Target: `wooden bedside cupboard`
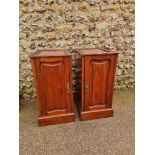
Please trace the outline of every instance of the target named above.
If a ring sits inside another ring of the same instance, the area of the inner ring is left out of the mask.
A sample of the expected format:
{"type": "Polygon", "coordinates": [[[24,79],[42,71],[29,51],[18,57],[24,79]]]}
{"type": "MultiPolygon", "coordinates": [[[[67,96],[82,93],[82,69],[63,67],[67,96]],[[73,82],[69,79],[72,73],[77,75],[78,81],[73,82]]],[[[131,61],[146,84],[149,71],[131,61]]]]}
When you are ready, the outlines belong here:
{"type": "Polygon", "coordinates": [[[39,126],[42,126],[56,124],[71,122],[75,121],[75,115],[73,109],[73,103],[72,82],[72,68],[71,55],[68,51],[64,50],[45,50],[41,51],[38,51],[33,54],[30,56],[35,83],[38,102],[39,108],[39,119],[38,117],[39,126]]]}
{"type": "Polygon", "coordinates": [[[81,70],[81,79],[79,82],[80,91],[79,92],[76,96],[76,102],[78,109],[80,113],[80,119],[83,120],[88,120],[113,116],[112,102],[113,92],[114,81],[116,66],[118,54],[119,53],[106,50],[98,49],[77,49],[73,50],[79,55],[79,62],[81,70]]]}

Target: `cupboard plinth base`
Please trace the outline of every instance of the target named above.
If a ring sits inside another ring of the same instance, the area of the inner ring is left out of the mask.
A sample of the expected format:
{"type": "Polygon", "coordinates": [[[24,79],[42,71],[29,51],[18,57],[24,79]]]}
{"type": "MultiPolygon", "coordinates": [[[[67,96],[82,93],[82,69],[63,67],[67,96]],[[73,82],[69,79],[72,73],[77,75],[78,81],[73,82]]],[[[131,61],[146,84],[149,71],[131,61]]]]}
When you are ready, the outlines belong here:
{"type": "Polygon", "coordinates": [[[93,111],[81,112],[80,115],[80,120],[83,121],[97,119],[102,118],[106,118],[114,116],[113,115],[113,110],[111,109],[107,109],[103,110],[99,110],[93,111]]]}
{"type": "Polygon", "coordinates": [[[55,116],[49,116],[39,117],[38,122],[40,127],[41,126],[54,125],[58,124],[67,123],[74,122],[75,120],[75,114],[73,113],[69,114],[55,116]]]}

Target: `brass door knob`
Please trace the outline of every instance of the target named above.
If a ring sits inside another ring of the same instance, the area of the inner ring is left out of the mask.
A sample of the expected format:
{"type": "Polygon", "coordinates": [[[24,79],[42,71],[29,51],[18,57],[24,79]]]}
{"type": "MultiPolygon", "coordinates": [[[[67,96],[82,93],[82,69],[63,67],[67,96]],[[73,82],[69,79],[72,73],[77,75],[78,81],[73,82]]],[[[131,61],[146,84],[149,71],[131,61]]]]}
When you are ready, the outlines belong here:
{"type": "Polygon", "coordinates": [[[88,83],[85,83],[85,92],[88,92],[88,83]]]}
{"type": "Polygon", "coordinates": [[[71,91],[69,83],[66,84],[67,89],[67,93],[71,93],[71,91]]]}

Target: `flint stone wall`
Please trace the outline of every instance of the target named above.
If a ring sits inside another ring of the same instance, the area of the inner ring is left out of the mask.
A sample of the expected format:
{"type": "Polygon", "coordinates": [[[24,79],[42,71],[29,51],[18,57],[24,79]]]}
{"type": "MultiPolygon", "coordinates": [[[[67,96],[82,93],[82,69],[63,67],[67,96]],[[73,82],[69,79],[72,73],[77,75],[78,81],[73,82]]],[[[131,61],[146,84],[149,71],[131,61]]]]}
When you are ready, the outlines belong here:
{"type": "Polygon", "coordinates": [[[77,92],[76,84],[79,77],[75,76],[79,69],[77,64],[77,60],[76,56],[72,50],[74,48],[93,48],[97,47],[115,50],[119,52],[119,56],[116,74],[115,89],[119,89],[126,90],[134,87],[135,54],[134,49],[134,0],[44,0],[20,0],[20,18],[19,16],[20,23],[19,25],[20,29],[19,44],[20,52],[20,97],[25,99],[26,98],[32,98],[36,97],[34,83],[29,56],[32,53],[37,50],[46,49],[64,48],[68,49],[72,52],[73,58],[73,78],[74,92],[77,92]]]}

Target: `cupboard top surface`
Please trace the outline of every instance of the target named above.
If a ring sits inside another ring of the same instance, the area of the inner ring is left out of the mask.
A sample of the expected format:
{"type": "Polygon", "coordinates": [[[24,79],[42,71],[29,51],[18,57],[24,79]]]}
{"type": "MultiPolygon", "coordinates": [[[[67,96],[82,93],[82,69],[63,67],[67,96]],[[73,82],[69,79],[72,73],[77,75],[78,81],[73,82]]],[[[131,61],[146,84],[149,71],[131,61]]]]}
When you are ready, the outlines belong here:
{"type": "Polygon", "coordinates": [[[50,57],[65,56],[71,56],[71,53],[69,51],[65,50],[40,50],[38,51],[37,51],[30,55],[30,58],[41,57],[50,57]]]}
{"type": "Polygon", "coordinates": [[[110,50],[104,50],[97,48],[93,48],[95,49],[76,49],[76,50],[79,54],[83,56],[88,55],[101,55],[114,54],[119,54],[116,52],[114,52],[110,50]]]}

